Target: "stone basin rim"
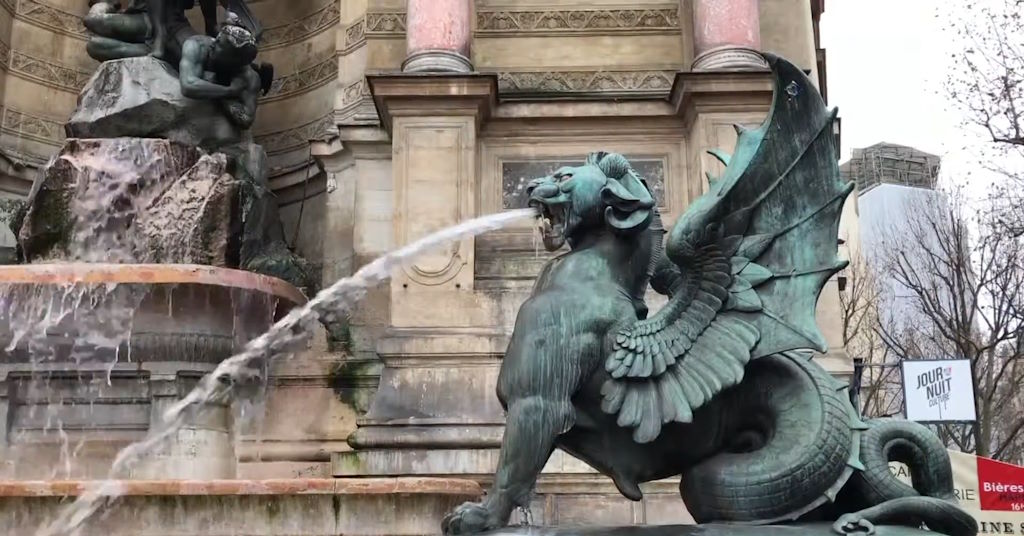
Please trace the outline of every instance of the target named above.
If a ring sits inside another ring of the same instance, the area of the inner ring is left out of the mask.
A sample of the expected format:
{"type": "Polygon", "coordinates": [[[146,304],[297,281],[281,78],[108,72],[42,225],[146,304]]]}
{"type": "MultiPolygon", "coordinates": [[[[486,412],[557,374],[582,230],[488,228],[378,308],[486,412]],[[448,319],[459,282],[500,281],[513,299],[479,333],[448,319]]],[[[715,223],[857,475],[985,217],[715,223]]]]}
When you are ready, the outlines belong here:
{"type": "MultiPolygon", "coordinates": [[[[466,479],[417,477],[395,477],[391,478],[276,479],[256,480],[118,480],[113,482],[120,496],[205,496],[262,495],[433,495],[479,497],[483,495],[483,490],[475,481],[466,479]]],[[[71,497],[81,495],[89,485],[101,484],[103,480],[77,481],[0,481],[0,497],[71,497]]]]}
{"type": "Polygon", "coordinates": [[[41,263],[36,264],[0,266],[0,284],[69,284],[78,283],[95,284],[112,283],[170,285],[177,284],[194,284],[245,289],[273,295],[290,301],[296,305],[303,305],[309,300],[299,289],[284,281],[273,277],[237,269],[191,264],[129,264],[95,263],[41,263]]]}

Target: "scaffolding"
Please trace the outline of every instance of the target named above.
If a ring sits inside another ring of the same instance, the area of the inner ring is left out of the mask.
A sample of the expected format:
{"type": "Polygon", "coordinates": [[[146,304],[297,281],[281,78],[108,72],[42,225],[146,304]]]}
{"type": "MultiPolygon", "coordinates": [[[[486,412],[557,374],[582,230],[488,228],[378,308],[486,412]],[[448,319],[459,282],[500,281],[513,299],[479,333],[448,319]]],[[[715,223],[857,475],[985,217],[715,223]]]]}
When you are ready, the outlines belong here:
{"type": "Polygon", "coordinates": [[[839,167],[843,178],[855,182],[861,194],[880,184],[892,184],[929,189],[935,189],[941,162],[940,157],[910,147],[887,143],[880,143],[866,148],[853,150],[851,158],[839,167]]]}

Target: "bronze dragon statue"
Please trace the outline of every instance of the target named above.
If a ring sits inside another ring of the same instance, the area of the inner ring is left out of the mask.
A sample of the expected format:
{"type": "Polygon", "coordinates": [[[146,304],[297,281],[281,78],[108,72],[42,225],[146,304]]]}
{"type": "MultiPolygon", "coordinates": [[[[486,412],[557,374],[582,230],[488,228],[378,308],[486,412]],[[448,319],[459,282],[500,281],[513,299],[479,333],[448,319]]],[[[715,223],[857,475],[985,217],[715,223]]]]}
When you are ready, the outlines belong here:
{"type": "Polygon", "coordinates": [[[854,187],[840,179],[833,127],[836,116],[801,70],[784,60],[766,54],[774,76],[775,92],[769,116],[759,128],[740,131],[734,155],[715,154],[727,167],[665,235],[650,189],[621,154],[592,153],[583,166],[563,168],[530,184],[529,203],[539,210],[546,249],[571,248],[545,265],[528,300],[521,306],[498,380],[497,394],[508,415],[494,485],[482,503],[465,503],[444,519],[445,534],[477,533],[503,527],[516,507],[526,506],[538,475],[554,448],[560,448],[611,477],[624,497],[642,499],[639,483],[681,475],[680,495],[698,523],[780,524],[794,522],[827,522],[837,533],[874,532],[873,523],[927,528],[953,536],[975,536],[977,523],[954,503],[950,459],[939,439],[921,425],[899,420],[862,420],[850,402],[846,387],[811,359],[811,351],[828,349],[814,317],[821,288],[846,264],[836,256],[841,208],[854,187]],[[648,286],[669,297],[666,306],[649,317],[643,298],[648,286]],[[891,459],[910,465],[915,487],[900,483],[887,469],[891,459]]]}

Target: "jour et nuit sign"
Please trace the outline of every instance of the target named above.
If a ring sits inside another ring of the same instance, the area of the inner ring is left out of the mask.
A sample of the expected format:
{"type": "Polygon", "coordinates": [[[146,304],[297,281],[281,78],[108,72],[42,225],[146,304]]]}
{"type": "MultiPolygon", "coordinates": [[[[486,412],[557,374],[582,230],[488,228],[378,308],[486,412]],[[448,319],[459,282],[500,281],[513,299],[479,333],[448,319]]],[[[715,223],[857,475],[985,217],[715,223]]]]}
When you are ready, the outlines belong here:
{"type": "Polygon", "coordinates": [[[903,383],[906,405],[906,416],[909,420],[921,422],[958,422],[975,421],[975,410],[973,382],[970,360],[908,360],[902,362],[903,383]]]}

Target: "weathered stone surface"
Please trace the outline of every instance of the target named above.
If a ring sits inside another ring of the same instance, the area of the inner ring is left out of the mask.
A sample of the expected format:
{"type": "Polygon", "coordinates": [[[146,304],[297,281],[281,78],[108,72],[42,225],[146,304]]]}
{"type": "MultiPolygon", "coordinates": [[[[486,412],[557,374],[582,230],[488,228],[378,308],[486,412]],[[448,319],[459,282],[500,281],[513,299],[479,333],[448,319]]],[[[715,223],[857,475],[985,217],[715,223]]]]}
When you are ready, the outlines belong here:
{"type": "Polygon", "coordinates": [[[236,230],[240,215],[238,206],[240,183],[229,174],[227,156],[219,154],[203,155],[193,167],[167,187],[136,219],[134,226],[140,241],[137,257],[140,261],[156,263],[190,263],[217,266],[238,266],[238,237],[236,230]]]}
{"type": "Polygon", "coordinates": [[[103,62],[80,94],[78,106],[65,128],[69,138],[110,138],[121,137],[164,138],[211,150],[240,141],[243,133],[229,121],[217,102],[191,99],[183,97],[176,73],[169,64],[150,57],[141,57],[103,62]]]}
{"type": "MultiPolygon", "coordinates": [[[[472,481],[449,479],[380,478],[376,479],[317,479],[119,482],[117,487],[123,494],[113,506],[82,525],[80,536],[198,536],[238,534],[266,536],[332,536],[340,534],[356,536],[417,536],[437,533],[443,513],[459,503],[480,497],[482,489],[472,481]]],[[[39,527],[53,520],[69,496],[79,495],[85,487],[82,482],[0,482],[0,534],[34,534],[39,527]]]]}
{"type": "Polygon", "coordinates": [[[108,244],[106,238],[118,239],[128,230],[138,209],[146,207],[199,160],[200,150],[166,140],[121,138],[117,139],[70,139],[35,181],[28,200],[29,207],[19,233],[19,241],[25,261],[33,262],[55,259],[108,261],[130,256],[131,244],[108,244]],[[103,224],[102,228],[83,228],[89,236],[80,242],[73,239],[75,219],[85,222],[94,218],[92,225],[103,224]],[[112,250],[100,250],[100,246],[110,246],[112,250]]]}
{"type": "Polygon", "coordinates": [[[308,290],[316,290],[307,261],[291,252],[285,241],[276,199],[267,186],[265,154],[259,144],[243,143],[226,148],[224,153],[204,154],[201,150],[170,140],[134,138],[70,140],[39,177],[30,196],[29,208],[18,237],[22,252],[28,263],[57,259],[96,262],[188,263],[243,269],[276,277],[308,290]]]}

